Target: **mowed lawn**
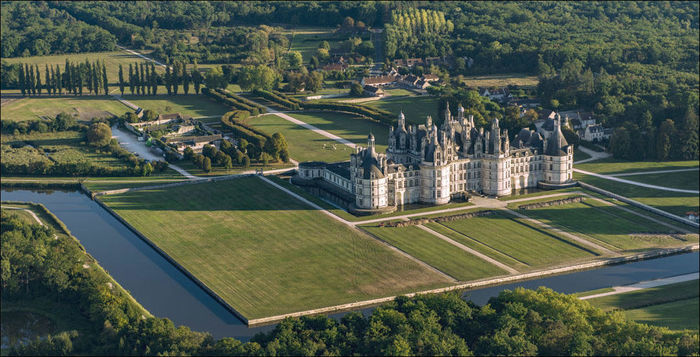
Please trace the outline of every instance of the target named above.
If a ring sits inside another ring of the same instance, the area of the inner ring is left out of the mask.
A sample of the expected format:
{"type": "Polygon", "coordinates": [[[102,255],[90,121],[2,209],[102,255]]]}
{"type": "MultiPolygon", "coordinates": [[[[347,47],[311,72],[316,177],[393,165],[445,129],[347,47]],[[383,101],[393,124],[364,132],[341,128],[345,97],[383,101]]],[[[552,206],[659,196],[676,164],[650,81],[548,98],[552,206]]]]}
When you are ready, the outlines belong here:
{"type": "Polygon", "coordinates": [[[376,108],[385,110],[394,113],[397,117],[402,110],[405,115],[407,124],[425,124],[427,115],[432,116],[434,122],[439,124],[438,115],[439,97],[431,96],[406,96],[402,97],[389,98],[373,101],[365,102],[362,105],[372,108],[376,108]]]}
{"type": "MultiPolygon", "coordinates": [[[[451,230],[450,237],[460,241],[470,240],[481,243],[480,251],[504,263],[512,266],[516,269],[522,269],[522,265],[512,264],[514,260],[530,268],[541,267],[583,258],[593,258],[594,254],[572,243],[550,236],[514,220],[515,218],[506,213],[497,213],[490,215],[439,223],[451,230]],[[493,253],[494,250],[512,259],[506,259],[493,253]],[[483,249],[484,245],[491,249],[483,249]]],[[[470,244],[476,248],[479,245],[470,244]]]]}
{"type": "Polygon", "coordinates": [[[697,240],[697,235],[691,236],[685,235],[683,240],[674,238],[667,233],[675,230],[622,210],[613,206],[608,206],[600,202],[590,199],[586,199],[582,202],[527,210],[519,210],[522,214],[560,228],[582,237],[587,238],[595,242],[602,242],[613,249],[623,251],[631,251],[656,247],[681,246],[697,240]]]}
{"type": "Polygon", "coordinates": [[[689,329],[697,331],[700,323],[699,313],[699,280],[678,283],[635,291],[586,300],[593,305],[608,311],[616,309],[621,309],[628,319],[647,324],[668,327],[675,330],[689,329]]]}
{"type": "MultiPolygon", "coordinates": [[[[212,116],[221,116],[232,109],[222,104],[216,102],[203,95],[189,94],[185,96],[182,92],[180,87],[180,94],[167,96],[164,91],[157,95],[153,96],[146,96],[124,95],[125,99],[144,109],[150,109],[160,114],[175,113],[179,113],[195,117],[212,116]]],[[[190,88],[190,93],[194,93],[194,89],[190,88]]]]}
{"type": "Polygon", "coordinates": [[[622,176],[620,178],[632,181],[665,187],[689,190],[700,190],[700,170],[695,169],[692,171],[674,172],[653,174],[646,174],[622,176]]]}
{"type": "Polygon", "coordinates": [[[463,82],[471,87],[505,87],[511,85],[528,87],[526,86],[536,87],[539,81],[537,77],[529,75],[517,73],[511,73],[507,74],[496,74],[476,76],[470,76],[464,77],[463,82]]]}
{"type": "Polygon", "coordinates": [[[689,161],[670,161],[664,162],[642,161],[629,161],[619,160],[612,158],[609,158],[576,165],[577,169],[604,174],[614,174],[640,172],[663,170],[669,170],[695,168],[699,167],[699,162],[691,160],[689,161]]]}
{"type": "Polygon", "coordinates": [[[446,278],[394,252],[375,240],[328,217],[256,177],[239,179],[106,196],[102,199],[125,219],[245,316],[249,318],[258,318],[449,285],[446,278]]]}
{"type": "Polygon", "coordinates": [[[346,161],[350,159],[350,154],[354,152],[352,148],[314,132],[310,130],[281,118],[275,115],[269,114],[247,120],[248,124],[262,131],[271,135],[276,132],[280,132],[285,136],[289,149],[291,158],[300,162],[307,161],[324,161],[329,162],[346,161]]]}
{"type": "MultiPolygon", "coordinates": [[[[44,80],[45,70],[45,65],[50,65],[54,67],[59,64],[62,73],[65,69],[65,63],[67,58],[71,63],[84,63],[86,59],[91,63],[97,60],[104,61],[107,73],[109,83],[115,87],[118,85],[118,78],[119,64],[123,65],[125,81],[128,79],[128,70],[129,64],[142,63],[147,63],[144,59],[128,52],[119,50],[119,51],[81,53],[77,54],[68,54],[45,56],[19,57],[11,58],[2,58],[10,64],[18,63],[38,65],[41,73],[42,81],[44,80]]],[[[162,67],[156,66],[156,71],[161,74],[166,70],[162,67]]],[[[138,51],[147,55],[151,51],[138,51]]]]}
{"type": "MultiPolygon", "coordinates": [[[[608,180],[602,178],[581,174],[574,172],[574,179],[579,180],[634,200],[657,208],[679,216],[684,216],[687,211],[697,211],[700,204],[700,195],[692,193],[673,192],[649,188],[608,180]]],[[[634,177],[641,177],[640,176],[623,176],[622,178],[633,180],[634,177]]]]}
{"type": "Polygon", "coordinates": [[[52,118],[62,112],[77,116],[79,120],[90,120],[96,117],[110,117],[108,113],[119,116],[123,114],[131,109],[111,97],[105,96],[63,96],[61,97],[29,97],[16,100],[2,106],[0,117],[4,120],[21,121],[36,120],[42,117],[48,117],[52,118]]]}
{"type": "Polygon", "coordinates": [[[468,281],[487,277],[507,274],[505,271],[433,235],[414,226],[406,227],[362,227],[366,230],[383,240],[395,246],[416,258],[462,281],[468,281]]]}
{"type": "Polygon", "coordinates": [[[325,112],[305,112],[303,113],[289,113],[290,116],[312,125],[320,129],[331,133],[359,145],[367,147],[367,137],[371,132],[375,137],[375,144],[378,152],[385,152],[388,142],[389,126],[363,118],[358,116],[341,113],[325,112]]]}

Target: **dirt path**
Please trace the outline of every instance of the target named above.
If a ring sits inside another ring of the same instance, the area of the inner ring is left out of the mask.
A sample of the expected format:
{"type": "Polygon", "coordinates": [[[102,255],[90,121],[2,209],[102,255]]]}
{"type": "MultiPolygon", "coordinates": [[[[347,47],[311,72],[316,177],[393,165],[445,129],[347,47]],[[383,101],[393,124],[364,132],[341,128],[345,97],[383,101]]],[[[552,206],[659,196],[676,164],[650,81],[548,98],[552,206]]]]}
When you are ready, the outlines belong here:
{"type": "Polygon", "coordinates": [[[632,291],[650,288],[699,279],[700,277],[700,273],[696,272],[693,273],[660,279],[640,282],[630,285],[613,287],[614,291],[581,297],[578,298],[581,300],[586,300],[606,296],[615,295],[632,291]]]}
{"type": "Polygon", "coordinates": [[[579,145],[578,149],[592,157],[590,157],[590,158],[574,162],[574,164],[577,164],[584,163],[596,160],[607,158],[611,156],[611,154],[604,152],[600,152],[589,149],[579,145]]]}
{"type": "MultiPolygon", "coordinates": [[[[3,209],[20,210],[24,211],[30,214],[37,223],[42,226],[46,226],[45,225],[34,212],[28,209],[16,207],[6,206],[2,206],[3,209]]],[[[58,240],[58,237],[55,233],[53,236],[54,240],[58,240]]]]}

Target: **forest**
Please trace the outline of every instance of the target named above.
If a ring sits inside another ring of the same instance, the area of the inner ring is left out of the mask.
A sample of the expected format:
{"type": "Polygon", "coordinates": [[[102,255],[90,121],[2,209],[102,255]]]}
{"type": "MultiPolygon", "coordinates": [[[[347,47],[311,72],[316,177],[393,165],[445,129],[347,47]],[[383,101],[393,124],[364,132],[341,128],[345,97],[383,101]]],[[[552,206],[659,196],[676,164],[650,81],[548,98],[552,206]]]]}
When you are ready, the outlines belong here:
{"type": "Polygon", "coordinates": [[[626,320],[620,311],[606,312],[574,297],[557,293],[549,289],[503,291],[482,307],[462,299],[459,293],[431,294],[411,298],[399,297],[395,301],[378,307],[368,317],[354,311],[338,320],[324,316],[288,318],[266,333],[260,333],[245,343],[232,338],[214,339],[208,333],[194,332],[183,326],[177,327],[168,319],[145,316],[139,307],[122,291],[108,288],[108,276],[99,270],[82,268],[88,257],[76,239],[54,239],[54,228],[25,222],[13,213],[3,210],[0,220],[2,255],[2,301],[13,301],[48,296],[55,302],[80,306],[80,313],[90,327],[86,330],[65,331],[10,349],[9,355],[66,355],[81,354],[114,355],[271,355],[587,355],[685,355],[698,354],[698,334],[671,331],[626,320]]]}

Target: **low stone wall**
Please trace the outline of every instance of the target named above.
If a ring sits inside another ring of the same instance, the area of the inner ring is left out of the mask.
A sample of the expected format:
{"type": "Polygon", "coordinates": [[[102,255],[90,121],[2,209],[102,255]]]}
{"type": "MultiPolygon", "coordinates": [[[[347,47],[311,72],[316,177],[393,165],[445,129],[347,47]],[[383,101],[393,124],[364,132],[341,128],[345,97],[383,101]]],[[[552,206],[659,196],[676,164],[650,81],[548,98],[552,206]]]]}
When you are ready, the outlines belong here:
{"type": "Polygon", "coordinates": [[[585,198],[582,196],[574,196],[576,197],[571,197],[563,199],[556,200],[543,202],[539,202],[528,204],[518,206],[518,209],[525,210],[541,208],[546,207],[562,205],[581,202],[585,198]]]}
{"type": "Polygon", "coordinates": [[[586,189],[590,190],[629,204],[634,206],[670,219],[696,228],[700,228],[700,224],[688,220],[682,217],[674,215],[665,211],[649,206],[633,200],[602,189],[592,185],[579,181],[579,186],[586,189]]]}
{"type": "Polygon", "coordinates": [[[378,225],[381,227],[404,227],[416,225],[422,225],[427,223],[436,222],[444,222],[470,218],[474,217],[485,216],[493,214],[495,212],[492,210],[485,210],[483,211],[465,213],[454,215],[431,218],[412,219],[408,221],[389,222],[385,223],[383,222],[378,225]]]}

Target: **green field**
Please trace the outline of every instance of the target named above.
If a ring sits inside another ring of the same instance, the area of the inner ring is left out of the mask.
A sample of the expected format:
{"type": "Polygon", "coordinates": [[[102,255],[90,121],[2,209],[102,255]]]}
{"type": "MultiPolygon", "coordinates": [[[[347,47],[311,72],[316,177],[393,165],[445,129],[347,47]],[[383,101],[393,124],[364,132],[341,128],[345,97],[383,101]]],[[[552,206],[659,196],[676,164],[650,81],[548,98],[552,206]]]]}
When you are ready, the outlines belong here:
{"type": "Polygon", "coordinates": [[[496,74],[464,77],[463,82],[467,85],[473,87],[505,87],[511,85],[532,87],[537,86],[538,82],[539,82],[537,76],[533,76],[519,73],[509,73],[507,74],[496,74]]]}
{"type": "Polygon", "coordinates": [[[694,171],[690,171],[669,173],[649,174],[645,174],[625,176],[619,177],[623,179],[643,183],[678,189],[693,190],[700,190],[700,171],[696,170],[694,171]]]}
{"type": "MultiPolygon", "coordinates": [[[[582,151],[577,148],[576,148],[574,152],[574,162],[577,162],[581,160],[589,159],[591,156],[582,151]]],[[[578,164],[577,167],[578,169],[578,164]]]]}
{"type": "Polygon", "coordinates": [[[290,41],[290,50],[295,51],[299,51],[302,55],[304,63],[308,62],[311,56],[314,56],[319,46],[322,41],[328,41],[332,48],[339,46],[335,42],[339,41],[338,37],[334,34],[335,28],[296,28],[292,31],[285,31],[282,33],[287,33],[290,41]]]}
{"type": "Polygon", "coordinates": [[[429,96],[420,96],[418,97],[409,96],[403,97],[390,98],[362,103],[368,107],[382,109],[393,113],[397,116],[402,110],[405,115],[407,124],[425,124],[427,115],[431,115],[434,123],[439,123],[438,114],[439,97],[429,96]]]}
{"type": "Polygon", "coordinates": [[[359,145],[366,147],[368,134],[372,133],[375,137],[376,151],[383,152],[387,149],[389,127],[385,125],[357,116],[342,113],[326,112],[304,112],[302,113],[289,113],[289,115],[304,122],[326,131],[359,145]]]}
{"type": "Polygon", "coordinates": [[[228,170],[220,166],[212,166],[212,169],[209,173],[194,165],[193,161],[183,160],[176,163],[177,165],[187,171],[191,174],[197,176],[216,176],[238,174],[245,172],[253,172],[257,169],[263,169],[264,173],[266,171],[284,168],[293,168],[295,164],[289,163],[278,162],[274,163],[269,163],[266,165],[256,162],[251,162],[250,166],[246,168],[239,166],[228,170]]]}
{"type": "Polygon", "coordinates": [[[574,179],[583,181],[592,185],[615,193],[634,200],[657,208],[679,216],[684,216],[687,211],[697,211],[700,204],[700,198],[698,194],[674,192],[654,189],[617,182],[574,172],[574,179]]]}
{"type": "Polygon", "coordinates": [[[647,324],[668,327],[675,330],[689,329],[697,331],[699,323],[699,285],[698,280],[690,281],[602,297],[586,300],[591,304],[607,311],[621,309],[628,319],[647,324]]]}
{"type": "Polygon", "coordinates": [[[697,236],[693,237],[686,236],[686,240],[676,239],[667,234],[671,229],[624,211],[613,206],[607,206],[600,202],[586,198],[583,202],[528,210],[519,210],[522,214],[560,228],[597,243],[603,242],[607,246],[619,251],[634,251],[657,247],[676,246],[685,245],[693,241],[697,242],[697,236]]]}
{"type": "Polygon", "coordinates": [[[52,118],[58,114],[64,112],[76,116],[80,120],[90,120],[96,117],[110,117],[106,112],[119,116],[130,110],[129,108],[118,101],[106,96],[81,96],[79,97],[69,96],[63,97],[32,97],[15,100],[2,106],[1,115],[2,120],[24,121],[29,120],[35,120],[45,116],[52,118]]]}
{"type": "Polygon", "coordinates": [[[414,226],[396,228],[362,227],[376,236],[428,264],[462,281],[468,281],[493,276],[507,274],[503,270],[477,257],[414,226]]]}
{"type": "Polygon", "coordinates": [[[594,254],[574,244],[543,233],[517,221],[510,215],[501,212],[490,215],[446,222],[429,224],[430,229],[440,224],[450,230],[442,229],[442,233],[462,243],[469,241],[470,245],[481,252],[518,269],[522,269],[524,265],[530,268],[537,268],[584,258],[593,258],[594,254]],[[511,258],[505,261],[502,256],[494,254],[493,250],[511,258]],[[520,264],[514,264],[512,260],[516,261],[520,264]]]}
{"type": "Polygon", "coordinates": [[[613,159],[615,158],[607,158],[594,161],[587,163],[576,165],[577,169],[598,173],[607,174],[627,173],[648,171],[682,169],[685,169],[699,166],[699,161],[678,161],[656,162],[651,162],[643,161],[635,162],[613,159]]]}
{"type": "Polygon", "coordinates": [[[203,95],[199,95],[191,94],[187,95],[181,94],[168,96],[165,94],[153,96],[139,96],[125,95],[123,98],[144,109],[150,109],[160,114],[175,113],[179,113],[195,117],[210,116],[220,116],[232,109],[214,101],[203,95]]]}
{"type": "MultiPolygon", "coordinates": [[[[60,66],[62,72],[67,58],[73,63],[79,62],[84,63],[86,59],[91,63],[97,60],[104,61],[106,68],[109,82],[116,88],[118,81],[118,68],[121,63],[124,69],[124,75],[125,81],[128,77],[128,68],[129,64],[147,62],[143,59],[126,51],[114,51],[110,52],[97,52],[44,56],[21,57],[9,58],[2,58],[10,64],[14,63],[35,64],[39,65],[39,67],[43,81],[45,66],[47,64],[51,65],[55,68],[56,64],[60,66]]],[[[156,67],[158,73],[162,73],[166,70],[161,67],[156,67]]],[[[150,51],[139,51],[147,55],[150,51]]]]}
{"type": "Polygon", "coordinates": [[[264,115],[259,117],[248,119],[248,123],[254,127],[262,131],[271,135],[276,132],[282,133],[285,137],[287,141],[291,158],[300,162],[307,161],[324,161],[328,162],[345,161],[349,160],[351,152],[353,154],[353,149],[334,140],[325,137],[303,127],[290,122],[275,115],[264,115]]]}
{"type": "Polygon", "coordinates": [[[392,251],[373,239],[333,220],[256,177],[182,186],[159,190],[141,191],[103,197],[104,202],[249,319],[256,318],[438,287],[447,285],[448,281],[443,277],[392,251]]]}

